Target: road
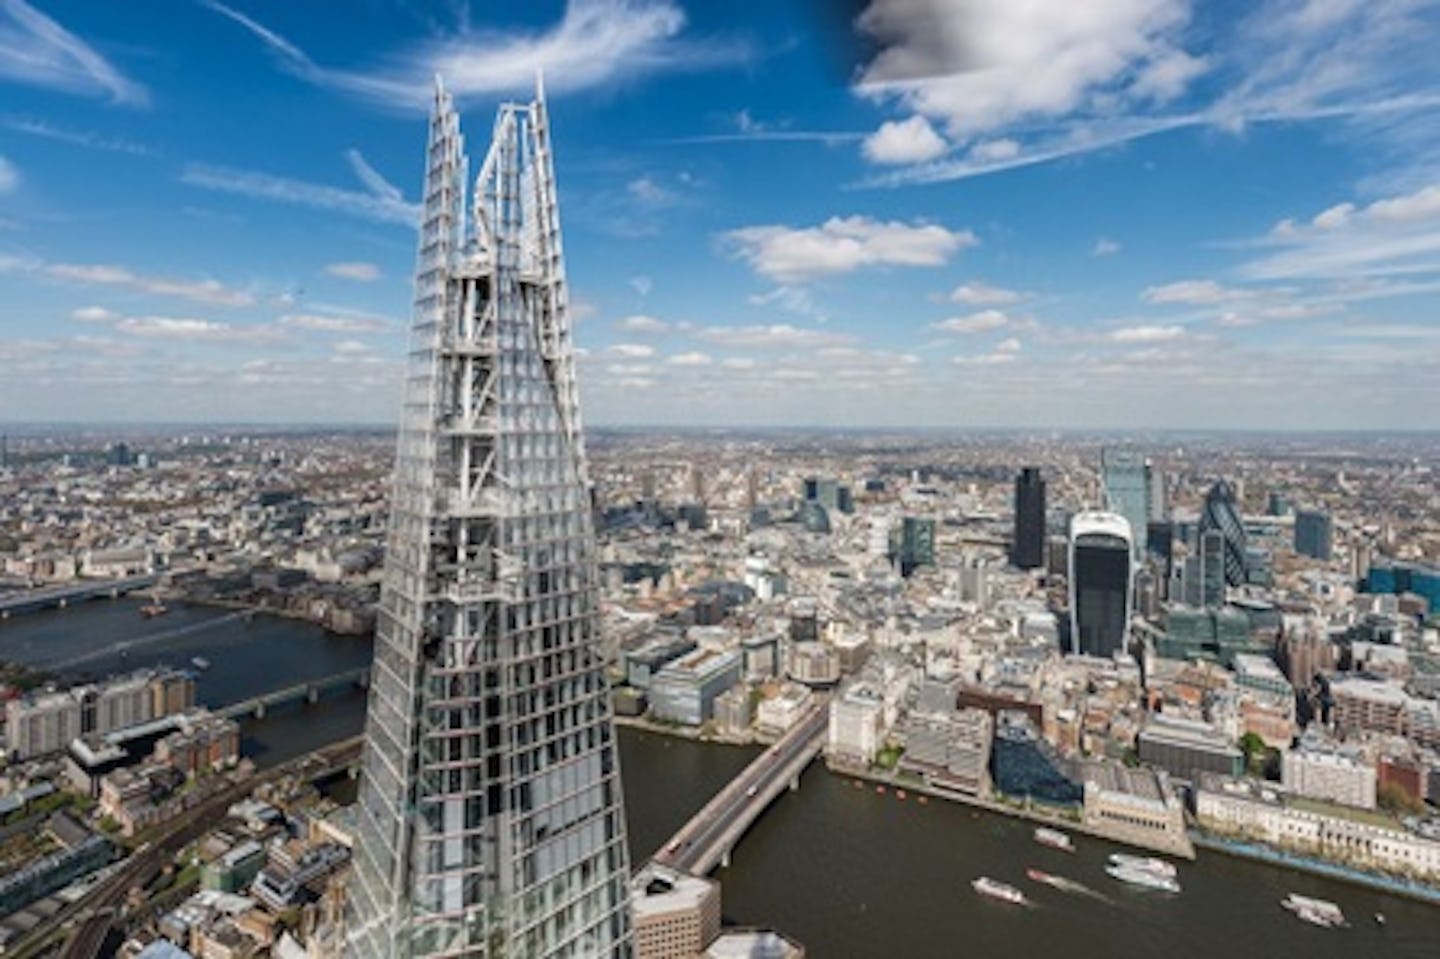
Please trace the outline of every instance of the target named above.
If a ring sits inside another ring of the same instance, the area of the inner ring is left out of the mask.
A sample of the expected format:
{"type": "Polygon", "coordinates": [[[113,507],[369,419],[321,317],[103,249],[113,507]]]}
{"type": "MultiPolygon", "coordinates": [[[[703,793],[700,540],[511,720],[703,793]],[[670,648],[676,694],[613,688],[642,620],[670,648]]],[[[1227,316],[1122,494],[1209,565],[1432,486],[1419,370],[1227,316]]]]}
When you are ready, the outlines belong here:
{"type": "Polygon", "coordinates": [[[711,845],[724,837],[738,819],[759,815],[751,806],[755,803],[769,804],[770,798],[761,796],[776,775],[788,778],[799,773],[789,769],[798,757],[815,746],[815,737],[823,735],[828,723],[828,701],[822,698],[786,735],[744,769],[677,833],[675,837],[654,857],[657,861],[692,872],[711,845]]]}
{"type": "Polygon", "coordinates": [[[54,941],[75,918],[84,918],[62,955],[78,959],[98,956],[108,931],[132,888],[146,886],[186,846],[223,821],[230,806],[254,792],[260,786],[298,772],[318,758],[328,768],[349,764],[360,755],[361,737],[351,737],[278,767],[254,775],[221,791],[185,813],[182,819],[164,824],[116,871],[94,886],[78,899],[36,925],[25,938],[17,943],[12,954],[23,959],[39,955],[55,945],[54,941]]]}

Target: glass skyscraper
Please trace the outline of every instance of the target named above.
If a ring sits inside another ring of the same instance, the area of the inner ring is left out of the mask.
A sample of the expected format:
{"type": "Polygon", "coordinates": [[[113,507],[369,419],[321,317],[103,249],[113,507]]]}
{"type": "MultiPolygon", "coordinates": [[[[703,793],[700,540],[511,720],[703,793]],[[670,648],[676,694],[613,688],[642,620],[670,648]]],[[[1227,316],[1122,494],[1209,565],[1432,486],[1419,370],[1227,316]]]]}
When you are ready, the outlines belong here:
{"type": "Polygon", "coordinates": [[[1140,560],[1145,554],[1148,523],[1151,516],[1150,466],[1140,454],[1130,450],[1107,448],[1101,450],[1101,478],[1105,509],[1125,518],[1132,532],[1132,552],[1135,559],[1140,560]]]}
{"type": "Polygon", "coordinates": [[[545,101],[501,105],[490,146],[467,206],[467,164],[457,116],[449,96],[437,88],[428,141],[413,319],[365,735],[346,954],[355,957],[630,957],[627,850],[616,744],[599,653],[596,557],[545,101]]]}
{"type": "Polygon", "coordinates": [[[1101,512],[1081,512],[1072,517],[1069,543],[1070,561],[1069,594],[1071,627],[1070,648],[1071,653],[1108,657],[1127,648],[1132,598],[1132,571],[1131,534],[1126,520],[1117,514],[1101,512]]]}
{"type": "Polygon", "coordinates": [[[1038,467],[1027,467],[1016,477],[1014,492],[1014,522],[1011,560],[1014,566],[1020,569],[1035,569],[1044,565],[1046,536],[1046,485],[1038,467]]]}
{"type": "Polygon", "coordinates": [[[1234,588],[1247,583],[1246,532],[1233,488],[1226,482],[1220,479],[1209,491],[1204,502],[1199,524],[1199,530],[1202,536],[1207,532],[1218,531],[1223,539],[1223,561],[1225,583],[1234,588]]]}

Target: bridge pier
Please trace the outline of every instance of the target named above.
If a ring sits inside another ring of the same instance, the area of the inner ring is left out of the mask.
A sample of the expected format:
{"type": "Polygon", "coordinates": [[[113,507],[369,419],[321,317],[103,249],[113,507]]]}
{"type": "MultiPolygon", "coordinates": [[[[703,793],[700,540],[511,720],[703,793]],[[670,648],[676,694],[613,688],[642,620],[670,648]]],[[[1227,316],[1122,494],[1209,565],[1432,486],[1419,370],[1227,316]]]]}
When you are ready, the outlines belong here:
{"type": "Polygon", "coordinates": [[[264,719],[266,714],[266,707],[263,701],[261,701],[256,704],[253,715],[256,720],[264,719]]]}
{"type": "Polygon", "coordinates": [[[731,850],[727,847],[721,855],[720,864],[720,868],[729,868],[731,857],[731,850]]]}
{"type": "Polygon", "coordinates": [[[319,695],[319,691],[317,686],[313,684],[308,686],[306,692],[306,699],[308,703],[313,705],[318,701],[319,695]]]}
{"type": "Polygon", "coordinates": [[[67,608],[69,602],[67,597],[61,597],[58,601],[58,608],[63,609],[67,608]]]}
{"type": "Polygon", "coordinates": [[[799,790],[800,782],[800,776],[798,774],[790,780],[788,788],[792,792],[796,792],[799,790]]]}

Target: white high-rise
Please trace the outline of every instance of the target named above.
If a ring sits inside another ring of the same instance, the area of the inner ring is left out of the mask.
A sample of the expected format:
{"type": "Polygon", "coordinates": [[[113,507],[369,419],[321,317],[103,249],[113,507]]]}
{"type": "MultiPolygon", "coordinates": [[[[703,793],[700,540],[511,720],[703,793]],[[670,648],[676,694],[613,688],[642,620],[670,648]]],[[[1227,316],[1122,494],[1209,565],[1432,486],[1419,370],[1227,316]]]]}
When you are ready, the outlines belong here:
{"type": "Polygon", "coordinates": [[[452,100],[438,86],[429,134],[412,331],[366,729],[346,954],[358,957],[623,957],[632,955],[624,820],[616,744],[599,654],[594,533],[578,402],[546,108],[542,90],[531,103],[502,105],[467,208],[467,162],[452,100]]]}

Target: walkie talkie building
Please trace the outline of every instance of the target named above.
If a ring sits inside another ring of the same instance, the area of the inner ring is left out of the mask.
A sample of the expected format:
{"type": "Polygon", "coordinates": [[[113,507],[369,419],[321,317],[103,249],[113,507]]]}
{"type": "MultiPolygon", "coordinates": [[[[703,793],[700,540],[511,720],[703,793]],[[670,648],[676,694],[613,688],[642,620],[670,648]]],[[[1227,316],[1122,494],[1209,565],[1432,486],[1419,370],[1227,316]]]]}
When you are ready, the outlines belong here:
{"type": "Polygon", "coordinates": [[[467,200],[467,162],[453,101],[438,85],[428,140],[413,319],[365,736],[346,953],[356,957],[621,957],[631,955],[625,827],[615,739],[599,653],[594,535],[577,391],[544,90],[531,103],[501,105],[489,149],[467,200]]]}

